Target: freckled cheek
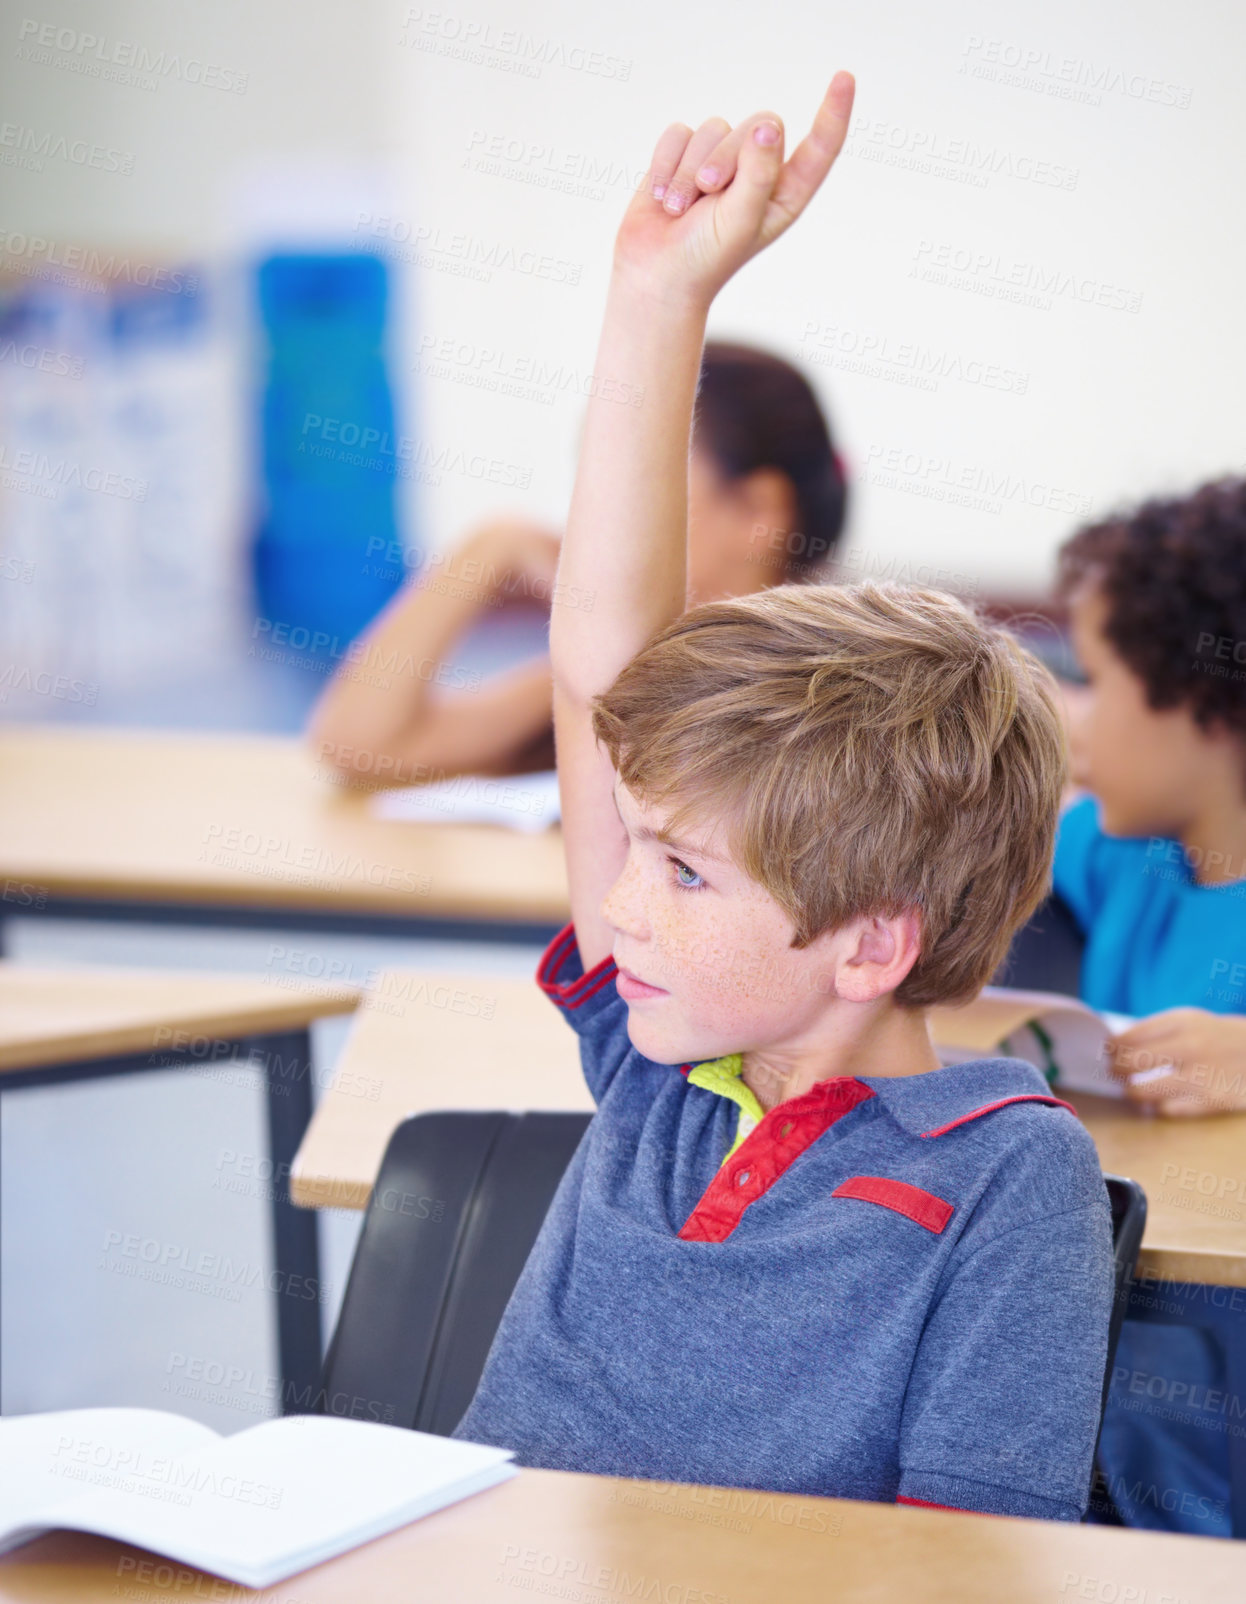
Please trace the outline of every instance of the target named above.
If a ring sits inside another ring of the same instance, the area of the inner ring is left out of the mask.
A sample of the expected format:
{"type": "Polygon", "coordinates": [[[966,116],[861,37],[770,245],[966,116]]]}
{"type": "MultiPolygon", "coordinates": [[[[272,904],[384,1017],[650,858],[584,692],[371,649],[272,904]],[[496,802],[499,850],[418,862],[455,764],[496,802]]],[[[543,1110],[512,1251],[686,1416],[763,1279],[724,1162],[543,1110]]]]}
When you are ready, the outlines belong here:
{"type": "Polygon", "coordinates": [[[721,1040],[723,1051],[736,1050],[743,1039],[752,1040],[760,1034],[774,1034],[764,1013],[759,1011],[747,992],[740,989],[715,985],[688,985],[680,989],[676,999],[676,1008],[685,1028],[698,1038],[721,1040]]]}
{"type": "Polygon", "coordinates": [[[685,1005],[691,1013],[713,1018],[720,1024],[755,1022],[781,1013],[786,1001],[785,987],[767,969],[764,953],[744,954],[726,949],[725,942],[706,939],[701,945],[689,947],[686,954],[691,961],[667,972],[685,1005]]]}
{"type": "Polygon", "coordinates": [[[712,932],[684,928],[671,933],[662,944],[660,970],[668,987],[691,999],[703,994],[717,994],[722,986],[728,956],[721,943],[712,932]]]}
{"type": "Polygon", "coordinates": [[[649,915],[650,940],[656,952],[660,954],[664,973],[671,974],[695,966],[698,953],[706,949],[706,939],[682,910],[665,900],[655,900],[649,915]]]}
{"type": "Polygon", "coordinates": [[[662,982],[679,997],[689,1016],[727,1024],[734,1019],[742,1023],[777,1016],[782,1021],[795,984],[780,953],[774,950],[776,941],[761,912],[746,905],[728,910],[701,901],[696,893],[655,897],[649,915],[649,930],[662,982]]]}

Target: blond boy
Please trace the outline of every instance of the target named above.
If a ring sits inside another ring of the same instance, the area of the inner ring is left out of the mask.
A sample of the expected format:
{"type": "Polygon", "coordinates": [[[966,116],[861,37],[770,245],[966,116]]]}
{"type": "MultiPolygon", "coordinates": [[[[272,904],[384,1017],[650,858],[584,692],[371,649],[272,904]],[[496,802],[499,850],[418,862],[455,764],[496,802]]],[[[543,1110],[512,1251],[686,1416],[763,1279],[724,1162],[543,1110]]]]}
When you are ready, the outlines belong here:
{"type": "Polygon", "coordinates": [[[547,948],[537,978],[577,1031],[597,1113],[564,1178],[456,1435],[512,1446],[523,1464],[1070,1519],[1084,1512],[1097,1425],[1112,1287],[1110,1220],[1096,1153],[1086,1131],[1028,1064],[1004,1058],[940,1068],[923,1010],[974,995],[1047,889],[1064,760],[1052,683],[1037,662],[946,594],[888,586],[790,586],[685,610],[688,443],[706,315],[718,288],[799,215],[829,170],[845,135],[854,85],[838,74],[808,136],[785,165],[777,117],[667,129],[620,229],[596,371],[644,388],[640,410],[590,400],[559,578],[597,593],[592,614],[554,608],[555,723],[573,920],[547,948]]]}

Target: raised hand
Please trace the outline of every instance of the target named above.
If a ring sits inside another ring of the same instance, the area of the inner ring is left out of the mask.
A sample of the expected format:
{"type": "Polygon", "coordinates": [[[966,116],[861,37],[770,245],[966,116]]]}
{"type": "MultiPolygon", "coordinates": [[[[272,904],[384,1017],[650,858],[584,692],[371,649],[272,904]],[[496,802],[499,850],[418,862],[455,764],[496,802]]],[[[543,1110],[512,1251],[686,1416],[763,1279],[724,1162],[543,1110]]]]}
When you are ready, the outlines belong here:
{"type": "Polygon", "coordinates": [[[684,124],[672,124],[658,140],[646,180],[629,204],[615,241],[614,272],[645,292],[664,298],[684,298],[705,306],[741,266],[786,231],[807,206],[834,163],[846,137],[855,91],[853,75],[842,71],[834,76],[809,131],[787,162],[783,161],[784,132],[781,120],[772,112],[758,112],[733,128],[722,118],[710,119],[694,132],[684,124]]]}

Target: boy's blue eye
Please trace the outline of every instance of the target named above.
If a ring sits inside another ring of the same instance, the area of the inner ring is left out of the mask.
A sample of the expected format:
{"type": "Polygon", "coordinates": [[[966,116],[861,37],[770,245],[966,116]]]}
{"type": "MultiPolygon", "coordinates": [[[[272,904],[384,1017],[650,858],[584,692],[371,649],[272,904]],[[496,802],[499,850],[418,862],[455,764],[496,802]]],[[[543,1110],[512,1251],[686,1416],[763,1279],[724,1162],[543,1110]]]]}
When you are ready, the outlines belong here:
{"type": "Polygon", "coordinates": [[[674,857],[669,857],[667,861],[675,866],[676,874],[676,884],[684,888],[692,890],[701,889],[704,883],[701,877],[687,865],[674,857]],[[691,881],[683,878],[684,873],[691,876],[691,881]]]}

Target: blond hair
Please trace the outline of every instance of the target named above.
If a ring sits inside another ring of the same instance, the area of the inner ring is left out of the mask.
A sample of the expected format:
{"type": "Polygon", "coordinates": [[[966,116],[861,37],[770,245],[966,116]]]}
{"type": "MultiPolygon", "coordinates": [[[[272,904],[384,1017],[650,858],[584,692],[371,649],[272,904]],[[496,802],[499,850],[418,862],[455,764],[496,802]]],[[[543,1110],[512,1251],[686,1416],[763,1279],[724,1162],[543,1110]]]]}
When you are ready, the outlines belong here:
{"type": "Polygon", "coordinates": [[[625,785],[640,801],[674,807],[666,827],[673,833],[723,822],[733,859],[777,900],[794,922],[796,949],[857,917],[917,910],[922,929],[920,957],[894,995],[901,1005],[917,1007],[968,1000],[992,977],[1017,930],[1049,888],[1056,818],[1066,770],[1056,686],[1047,670],[1010,635],[946,593],[887,582],[850,586],[790,584],[693,608],[657,634],[593,703],[593,728],[625,785]]]}

